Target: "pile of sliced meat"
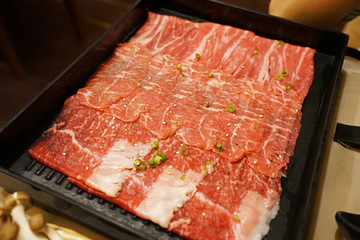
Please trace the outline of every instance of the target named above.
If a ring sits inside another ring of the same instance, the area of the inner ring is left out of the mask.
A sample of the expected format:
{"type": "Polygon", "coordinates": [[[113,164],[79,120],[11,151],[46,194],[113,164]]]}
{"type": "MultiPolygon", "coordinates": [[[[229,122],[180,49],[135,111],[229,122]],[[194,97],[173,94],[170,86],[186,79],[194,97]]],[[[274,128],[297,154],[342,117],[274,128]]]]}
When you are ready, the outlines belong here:
{"type": "Polygon", "coordinates": [[[185,238],[196,239],[260,239],[268,232],[271,219],[277,214],[281,190],[280,178],[286,175],[286,168],[294,149],[300,126],[302,104],[312,83],[314,68],[313,58],[315,53],[313,49],[293,45],[257,36],[252,32],[213,23],[197,23],[170,16],[161,15],[149,12],[148,19],[139,31],[126,43],[118,45],[111,57],[98,68],[85,87],[67,99],[53,126],[45,132],[40,140],[29,152],[31,157],[67,175],[69,181],[143,218],[148,219],[185,238]]]}

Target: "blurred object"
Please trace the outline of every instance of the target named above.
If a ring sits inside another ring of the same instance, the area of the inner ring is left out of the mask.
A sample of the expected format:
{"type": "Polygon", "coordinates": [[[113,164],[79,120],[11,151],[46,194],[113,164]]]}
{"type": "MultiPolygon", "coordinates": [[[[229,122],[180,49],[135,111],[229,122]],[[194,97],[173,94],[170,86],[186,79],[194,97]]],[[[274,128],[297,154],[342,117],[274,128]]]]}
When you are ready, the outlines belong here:
{"type": "Polygon", "coordinates": [[[341,211],[338,211],[335,216],[337,224],[338,224],[339,228],[343,234],[346,239],[351,240],[356,240],[360,239],[360,215],[341,211]]]}
{"type": "Polygon", "coordinates": [[[343,31],[345,33],[349,35],[350,36],[348,46],[360,50],[360,17],[358,17],[356,18],[347,24],[346,25],[343,31]]]}
{"type": "Polygon", "coordinates": [[[334,140],[346,148],[355,148],[360,149],[360,127],[356,126],[352,126],[339,123],[337,123],[334,136],[334,140]]]}
{"type": "Polygon", "coordinates": [[[19,239],[42,239],[58,240],[62,239],[67,240],[79,240],[102,239],[104,238],[88,230],[89,236],[86,236],[76,231],[77,224],[71,224],[75,229],[70,229],[67,227],[61,226],[62,221],[56,221],[60,217],[53,218],[49,213],[34,206],[32,199],[26,192],[15,192],[11,194],[6,191],[0,186],[0,239],[3,240],[18,239],[13,237],[18,235],[19,239]],[[49,220],[52,220],[61,224],[48,223],[49,220]]]}

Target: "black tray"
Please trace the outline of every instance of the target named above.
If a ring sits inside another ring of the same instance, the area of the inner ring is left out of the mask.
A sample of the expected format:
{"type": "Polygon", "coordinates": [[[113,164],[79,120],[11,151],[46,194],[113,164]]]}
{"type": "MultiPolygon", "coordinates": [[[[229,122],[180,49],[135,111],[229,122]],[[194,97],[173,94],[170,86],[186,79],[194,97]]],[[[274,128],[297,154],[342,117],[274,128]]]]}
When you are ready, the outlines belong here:
{"type": "Polygon", "coordinates": [[[134,34],[146,19],[148,10],[160,13],[174,15],[189,19],[195,17],[202,20],[216,22],[250,30],[261,36],[276,39],[280,39],[286,42],[316,49],[314,82],[303,105],[302,127],[297,142],[295,152],[288,167],[288,177],[282,180],[282,193],[279,212],[276,218],[271,222],[270,231],[264,239],[305,239],[311,213],[327,128],[332,110],[347,44],[348,36],[340,33],[301,24],[236,7],[216,1],[196,0],[189,1],[183,0],[146,0],[136,2],[106,33],[80,56],[36,98],[0,131],[0,148],[1,152],[0,173],[21,183],[41,191],[41,194],[32,194],[36,201],[87,225],[113,239],[181,239],[147,220],[141,219],[126,211],[97,197],[83,191],[67,181],[65,176],[29,158],[27,154],[28,149],[35,143],[43,131],[47,129],[54,117],[60,110],[66,98],[83,86],[99,64],[111,54],[117,43],[125,41],[134,34]],[[56,198],[55,204],[47,199],[56,198]]]}

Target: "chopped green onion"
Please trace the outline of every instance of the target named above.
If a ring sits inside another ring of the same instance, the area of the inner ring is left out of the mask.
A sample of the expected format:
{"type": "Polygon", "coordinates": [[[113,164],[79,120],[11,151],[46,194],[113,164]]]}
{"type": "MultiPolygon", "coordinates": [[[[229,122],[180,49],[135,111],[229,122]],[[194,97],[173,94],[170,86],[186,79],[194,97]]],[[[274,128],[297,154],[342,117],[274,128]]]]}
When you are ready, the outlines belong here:
{"type": "Polygon", "coordinates": [[[253,57],[259,55],[257,54],[259,53],[256,52],[252,53],[252,55],[253,57]]]}
{"type": "Polygon", "coordinates": [[[141,84],[139,83],[137,83],[137,87],[140,87],[141,84]]]}
{"type": "Polygon", "coordinates": [[[215,75],[211,72],[212,73],[209,73],[208,77],[211,78],[215,77],[213,76],[215,75]]]}
{"type": "Polygon", "coordinates": [[[159,165],[163,160],[160,156],[156,156],[154,159],[154,162],[159,165]]]}
{"type": "Polygon", "coordinates": [[[233,113],[234,111],[235,113],[235,109],[231,106],[227,106],[227,109],[228,111],[233,113]]]}
{"type": "Polygon", "coordinates": [[[156,162],[153,160],[149,161],[148,160],[148,165],[151,167],[155,167],[156,166],[156,162]]]}
{"type": "Polygon", "coordinates": [[[160,164],[162,162],[166,159],[166,154],[162,153],[160,153],[156,151],[153,156],[154,156],[154,160],[156,164],[160,164]]]}
{"type": "Polygon", "coordinates": [[[136,159],[134,162],[134,164],[133,164],[136,169],[141,170],[141,171],[146,169],[146,163],[140,159],[136,159]],[[143,167],[140,166],[143,165],[143,167]]]}
{"type": "Polygon", "coordinates": [[[280,74],[276,74],[275,77],[275,79],[279,81],[282,80],[283,76],[280,74]]]}
{"type": "Polygon", "coordinates": [[[164,160],[167,158],[165,153],[159,153],[159,156],[164,160]]]}
{"type": "Polygon", "coordinates": [[[179,178],[182,180],[186,179],[185,178],[185,175],[183,175],[179,178]]]}
{"type": "Polygon", "coordinates": [[[208,171],[206,167],[204,165],[203,167],[204,172],[205,170],[204,175],[205,176],[209,175],[208,174],[208,171]]]}
{"type": "Polygon", "coordinates": [[[287,83],[285,87],[286,90],[290,90],[292,88],[292,84],[291,83],[287,83]]]}
{"type": "Polygon", "coordinates": [[[153,144],[153,148],[157,149],[159,145],[158,146],[158,141],[154,141],[153,144]]]}
{"type": "Polygon", "coordinates": [[[202,162],[206,165],[209,165],[213,162],[210,160],[205,160],[202,162]]]}
{"type": "Polygon", "coordinates": [[[192,17],[192,21],[195,22],[200,22],[200,19],[196,17],[192,17]]]}
{"type": "Polygon", "coordinates": [[[176,67],[179,71],[182,76],[185,77],[182,71],[182,67],[181,64],[178,64],[176,67]]]}
{"type": "Polygon", "coordinates": [[[219,152],[220,151],[224,150],[223,146],[219,143],[215,146],[218,148],[219,152]]]}
{"type": "Polygon", "coordinates": [[[285,44],[284,41],[280,40],[278,40],[278,44],[281,46],[283,46],[285,44]]]}
{"type": "Polygon", "coordinates": [[[189,154],[189,150],[187,148],[183,148],[181,152],[182,155],[187,156],[189,154]]]}
{"type": "Polygon", "coordinates": [[[236,221],[239,222],[240,222],[240,219],[237,213],[235,212],[234,211],[234,216],[236,221]]]}
{"type": "Polygon", "coordinates": [[[200,55],[201,54],[197,53],[196,52],[195,57],[198,61],[200,59],[200,55]]]}
{"type": "Polygon", "coordinates": [[[288,71],[284,70],[281,72],[282,77],[283,76],[288,76],[288,71]]]}
{"type": "Polygon", "coordinates": [[[205,105],[206,109],[207,108],[210,106],[210,102],[208,100],[205,105]]]}

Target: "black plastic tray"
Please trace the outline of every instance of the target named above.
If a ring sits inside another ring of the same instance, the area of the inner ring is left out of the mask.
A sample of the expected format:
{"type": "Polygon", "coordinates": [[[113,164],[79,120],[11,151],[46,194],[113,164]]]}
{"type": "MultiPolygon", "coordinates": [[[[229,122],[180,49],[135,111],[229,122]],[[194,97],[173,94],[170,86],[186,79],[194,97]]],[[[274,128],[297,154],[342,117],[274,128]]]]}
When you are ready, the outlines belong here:
{"type": "Polygon", "coordinates": [[[87,225],[113,239],[181,239],[174,234],[170,233],[147,220],[140,219],[116,206],[81,190],[73,184],[68,183],[65,176],[29,158],[27,154],[28,149],[35,143],[43,131],[47,129],[67,97],[76,93],[77,89],[83,86],[99,64],[110,55],[118,42],[124,42],[136,32],[146,19],[148,10],[160,13],[174,15],[189,19],[196,17],[202,20],[216,22],[250,30],[261,36],[276,39],[280,39],[286,42],[316,49],[314,82],[303,104],[302,127],[298,138],[294,155],[291,159],[288,169],[288,177],[282,180],[282,193],[279,213],[271,223],[269,232],[265,239],[305,239],[311,213],[327,128],[332,110],[347,44],[348,36],[344,34],[301,24],[236,7],[216,1],[196,0],[189,1],[183,0],[146,0],[136,2],[105,34],[81,55],[11,121],[0,131],[0,147],[1,153],[0,172],[13,180],[41,191],[41,194],[32,195],[40,204],[49,205],[53,209],[87,225]],[[55,198],[57,203],[51,203],[50,198],[55,198]],[[68,208],[62,208],[64,203],[68,208]]]}

